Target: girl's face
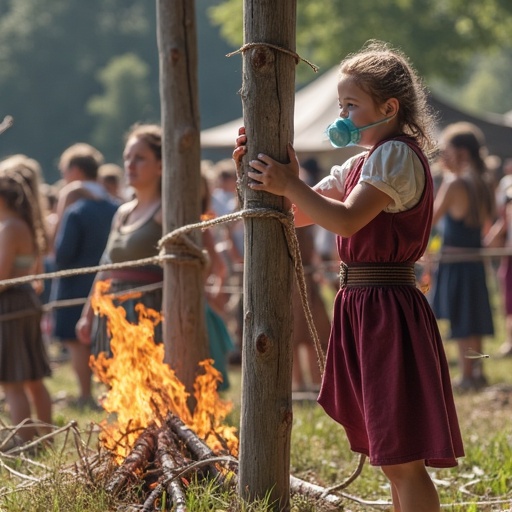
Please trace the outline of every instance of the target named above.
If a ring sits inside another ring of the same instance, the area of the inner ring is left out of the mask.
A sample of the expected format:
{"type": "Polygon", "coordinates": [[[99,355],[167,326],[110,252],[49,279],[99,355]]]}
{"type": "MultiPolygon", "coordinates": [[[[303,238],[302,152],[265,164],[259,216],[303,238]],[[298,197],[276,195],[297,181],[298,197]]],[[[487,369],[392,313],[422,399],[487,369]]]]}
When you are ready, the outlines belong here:
{"type": "Polygon", "coordinates": [[[159,191],[162,172],[162,167],[161,160],[159,160],[149,145],[142,138],[134,137],[127,141],[123,155],[125,174],[127,180],[127,184],[136,190],[157,187],[159,191]]]}
{"type": "Polygon", "coordinates": [[[390,104],[386,102],[380,106],[376,105],[372,97],[358,86],[354,78],[349,75],[342,74],[338,86],[338,95],[340,111],[339,116],[343,118],[349,118],[358,129],[368,125],[390,118],[390,122],[375,126],[361,132],[361,139],[358,145],[369,147],[374,145],[384,138],[392,134],[396,129],[396,115],[393,120],[393,116],[397,113],[394,110],[390,111],[390,104]]]}

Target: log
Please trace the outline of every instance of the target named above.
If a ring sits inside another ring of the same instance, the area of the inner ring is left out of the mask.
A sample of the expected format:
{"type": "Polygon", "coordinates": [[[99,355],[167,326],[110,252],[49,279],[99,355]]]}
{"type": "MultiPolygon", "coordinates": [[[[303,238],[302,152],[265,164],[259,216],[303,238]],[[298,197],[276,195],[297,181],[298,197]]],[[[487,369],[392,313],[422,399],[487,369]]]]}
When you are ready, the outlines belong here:
{"type": "MultiPolygon", "coordinates": [[[[163,136],[162,154],[163,172],[162,181],[163,235],[167,234],[180,227],[198,222],[201,214],[201,175],[200,126],[197,77],[197,51],[195,0],[157,0],[157,37],[159,58],[161,113],[163,136]]],[[[165,362],[171,367],[190,394],[189,405],[193,406],[193,387],[199,362],[209,357],[209,352],[204,311],[204,270],[198,255],[190,254],[186,246],[175,245],[164,247],[166,254],[172,255],[173,259],[164,261],[164,281],[163,294],[165,362]]],[[[199,231],[188,234],[196,246],[201,246],[203,237],[199,231]]]]}
{"type": "Polygon", "coordinates": [[[155,508],[154,504],[157,499],[162,496],[164,490],[164,486],[162,484],[158,484],[149,495],[144,502],[142,509],[142,512],[154,512],[155,508]]]}
{"type": "Polygon", "coordinates": [[[304,495],[314,499],[318,501],[322,501],[332,506],[339,507],[342,505],[342,500],[340,497],[330,494],[325,495],[326,488],[313,484],[290,475],[290,487],[292,493],[304,495]]]}
{"type": "MultiPolygon", "coordinates": [[[[313,499],[326,505],[332,506],[338,509],[342,506],[342,498],[338,496],[328,493],[329,489],[320,486],[303,480],[290,474],[290,489],[292,494],[299,494],[313,499]]],[[[233,478],[233,482],[235,485],[239,485],[237,474],[233,478]]]]}
{"type": "Polygon", "coordinates": [[[124,487],[130,483],[137,481],[138,475],[148,464],[152,460],[156,445],[156,430],[154,426],[150,426],[145,429],[139,437],[136,442],[133,449],[120,466],[116,470],[110,479],[105,488],[107,492],[115,494],[119,493],[124,487]]]}
{"type": "MultiPolygon", "coordinates": [[[[184,444],[195,460],[200,461],[216,457],[216,455],[193,431],[182,422],[180,418],[173,414],[169,414],[166,419],[166,422],[169,427],[184,444]]],[[[221,474],[214,464],[209,464],[208,466],[211,477],[221,480],[222,482],[223,478],[221,474]]]]}
{"type": "Polygon", "coordinates": [[[158,440],[157,457],[161,464],[163,475],[166,480],[164,484],[173,504],[175,512],[187,512],[185,492],[181,480],[175,477],[176,470],[184,465],[183,457],[179,456],[181,460],[177,461],[175,457],[179,452],[175,443],[167,431],[161,429],[158,435],[158,440]],[[174,450],[170,447],[175,446],[174,450]]]}

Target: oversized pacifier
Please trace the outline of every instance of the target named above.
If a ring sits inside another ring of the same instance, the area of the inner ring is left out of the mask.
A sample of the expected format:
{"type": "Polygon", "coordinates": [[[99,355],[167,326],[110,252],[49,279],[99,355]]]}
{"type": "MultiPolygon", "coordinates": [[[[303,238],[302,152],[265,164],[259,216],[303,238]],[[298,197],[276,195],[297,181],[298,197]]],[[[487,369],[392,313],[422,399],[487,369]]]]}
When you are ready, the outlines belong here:
{"type": "Polygon", "coordinates": [[[331,143],[334,147],[341,148],[351,144],[356,144],[360,141],[361,137],[360,131],[349,118],[337,118],[327,129],[327,135],[331,143]]]}

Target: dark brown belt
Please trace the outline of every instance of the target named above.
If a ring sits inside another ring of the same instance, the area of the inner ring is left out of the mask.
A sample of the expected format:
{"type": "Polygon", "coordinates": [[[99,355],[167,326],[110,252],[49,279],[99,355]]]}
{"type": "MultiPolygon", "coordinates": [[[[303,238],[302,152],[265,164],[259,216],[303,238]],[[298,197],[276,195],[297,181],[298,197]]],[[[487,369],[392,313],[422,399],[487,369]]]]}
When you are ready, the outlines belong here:
{"type": "Polygon", "coordinates": [[[414,269],[414,263],[357,263],[348,265],[341,261],[340,268],[340,288],[351,287],[384,286],[416,286],[416,277],[414,269]]]}

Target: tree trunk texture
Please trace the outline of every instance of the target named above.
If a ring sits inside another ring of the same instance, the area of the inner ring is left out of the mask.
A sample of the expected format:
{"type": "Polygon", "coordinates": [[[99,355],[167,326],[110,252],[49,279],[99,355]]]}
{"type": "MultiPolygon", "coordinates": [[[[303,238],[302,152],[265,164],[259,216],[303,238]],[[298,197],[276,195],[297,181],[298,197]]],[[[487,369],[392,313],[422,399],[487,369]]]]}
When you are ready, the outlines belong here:
{"type": "MultiPolygon", "coordinates": [[[[160,69],[160,91],[163,138],[162,156],[163,160],[163,230],[166,234],[182,226],[198,222],[200,215],[200,127],[198,107],[197,55],[196,24],[194,0],[157,0],[158,45],[160,69]]],[[[204,320],[204,270],[196,257],[180,244],[165,248],[166,253],[176,257],[164,263],[164,286],[163,295],[165,359],[185,386],[188,392],[192,393],[199,362],[207,358],[209,354],[204,320]]],[[[196,245],[202,247],[201,232],[194,232],[188,235],[196,245]]]]}
{"type": "MultiPolygon", "coordinates": [[[[291,300],[293,272],[291,260],[282,224],[274,219],[247,218],[245,223],[244,288],[244,327],[242,357],[242,390],[239,467],[239,491],[242,497],[249,500],[270,495],[273,510],[289,511],[290,471],[290,441],[292,422],[291,380],[292,358],[291,342],[292,324],[291,300]]],[[[248,139],[248,153],[243,162],[244,208],[265,208],[284,211],[285,205],[283,198],[262,192],[253,191],[247,188],[248,162],[262,152],[280,161],[288,161],[287,143],[293,140],[293,121],[295,89],[295,63],[294,57],[265,45],[259,45],[244,52],[242,96],[245,126],[248,139]]],[[[244,0],[244,43],[268,43],[295,52],[296,0],[244,0]]]]}

